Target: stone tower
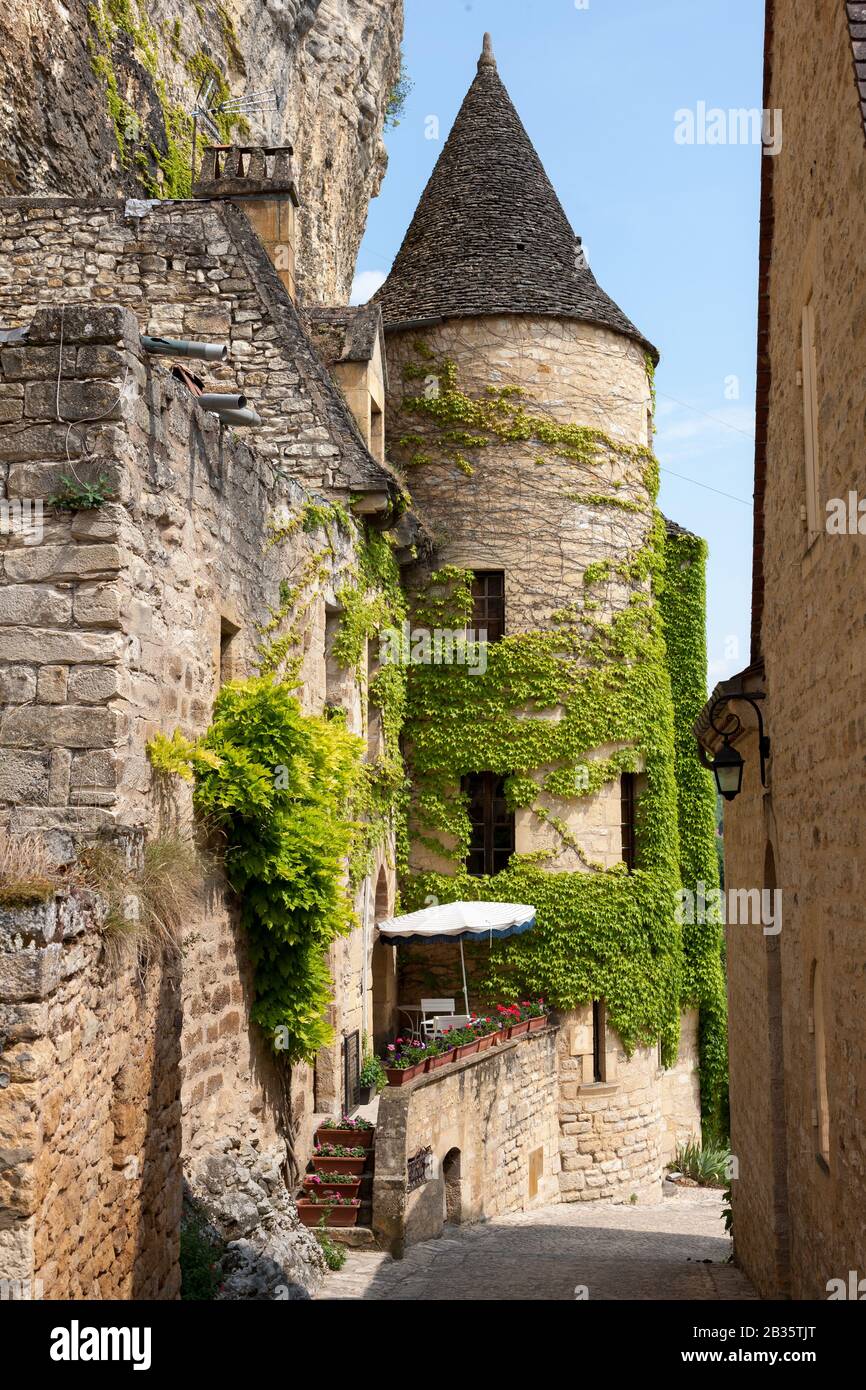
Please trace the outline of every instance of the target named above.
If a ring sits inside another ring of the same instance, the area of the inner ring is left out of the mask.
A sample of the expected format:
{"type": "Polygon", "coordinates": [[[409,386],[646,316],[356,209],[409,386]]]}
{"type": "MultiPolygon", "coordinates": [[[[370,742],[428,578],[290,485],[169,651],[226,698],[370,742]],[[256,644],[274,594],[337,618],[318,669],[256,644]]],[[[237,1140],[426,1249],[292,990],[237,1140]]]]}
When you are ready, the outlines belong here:
{"type": "MultiPolygon", "coordinates": [[[[654,349],[600,286],[500,77],[488,35],[476,74],[388,277],[377,296],[386,328],[391,456],[402,468],[412,500],[434,535],[435,554],[415,567],[416,623],[443,621],[458,589],[451,620],[488,633],[487,670],[411,669],[408,739],[415,804],[410,836],[408,901],[419,907],[427,895],[495,898],[536,904],[539,926],[504,958],[502,980],[516,961],[521,982],[566,1000],[560,1037],[562,1192],[564,1199],[658,1194],[662,1164],[678,1139],[700,1131],[695,1015],[689,1013],[679,1042],[681,989],[682,937],[671,908],[679,877],[671,686],[654,579],[669,544],[655,504],[657,473],[651,450],[654,349]],[[637,994],[657,1001],[644,1012],[625,1002],[637,994]]],[[[442,950],[408,965],[406,997],[441,967],[442,950]]],[[[478,953],[479,979],[491,964],[478,953]]]]}

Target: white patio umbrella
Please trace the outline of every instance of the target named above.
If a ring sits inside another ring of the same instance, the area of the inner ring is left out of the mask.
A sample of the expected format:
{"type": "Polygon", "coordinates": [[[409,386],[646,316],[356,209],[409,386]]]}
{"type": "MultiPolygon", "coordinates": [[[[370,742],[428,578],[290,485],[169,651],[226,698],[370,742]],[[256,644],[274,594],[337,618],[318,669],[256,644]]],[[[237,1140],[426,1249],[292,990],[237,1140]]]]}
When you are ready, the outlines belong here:
{"type": "Polygon", "coordinates": [[[490,942],[525,932],[535,926],[536,916],[535,908],[529,905],[478,901],[469,901],[435,905],[412,913],[384,920],[377,925],[381,937],[394,941],[435,943],[459,940],[465,1007],[468,1016],[469,1010],[463,943],[465,939],[478,940],[487,937],[490,942]]]}

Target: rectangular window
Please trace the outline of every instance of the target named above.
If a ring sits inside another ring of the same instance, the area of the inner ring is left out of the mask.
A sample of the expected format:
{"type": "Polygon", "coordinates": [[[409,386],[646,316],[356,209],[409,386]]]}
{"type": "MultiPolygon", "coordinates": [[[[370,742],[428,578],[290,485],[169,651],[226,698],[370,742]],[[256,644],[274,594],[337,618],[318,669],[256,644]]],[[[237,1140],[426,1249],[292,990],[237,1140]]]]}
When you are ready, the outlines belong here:
{"type": "Polygon", "coordinates": [[[466,863],[468,872],[475,876],[495,874],[505,868],[515,850],[515,823],[513,813],[508,810],[504,790],[504,779],[491,772],[470,774],[462,780],[462,788],[468,799],[468,810],[471,826],[470,848],[466,863]]]}
{"type": "Polygon", "coordinates": [[[600,1000],[594,1000],[592,1006],[593,1073],[593,1082],[598,1083],[603,1083],[605,1079],[605,1055],[606,1051],[605,1038],[605,1011],[604,1002],[600,1000]]]}
{"type": "Polygon", "coordinates": [[[473,609],[472,624],[476,632],[486,629],[488,642],[492,644],[499,641],[505,634],[505,571],[476,571],[473,576],[472,587],[473,609]]]}
{"type": "Polygon", "coordinates": [[[636,839],[635,830],[636,808],[636,774],[626,773],[621,775],[621,825],[622,859],[630,872],[634,870],[636,863],[636,839]]]}
{"type": "Polygon", "coordinates": [[[223,685],[239,676],[238,661],[239,646],[236,640],[240,631],[239,627],[226,617],[222,615],[220,626],[220,654],[219,685],[223,685]]]}
{"type": "Polygon", "coordinates": [[[815,319],[813,302],[811,296],[802,312],[802,381],[804,412],[806,504],[807,527],[811,538],[821,530],[819,487],[818,396],[817,373],[817,357],[815,341],[815,319]]]}

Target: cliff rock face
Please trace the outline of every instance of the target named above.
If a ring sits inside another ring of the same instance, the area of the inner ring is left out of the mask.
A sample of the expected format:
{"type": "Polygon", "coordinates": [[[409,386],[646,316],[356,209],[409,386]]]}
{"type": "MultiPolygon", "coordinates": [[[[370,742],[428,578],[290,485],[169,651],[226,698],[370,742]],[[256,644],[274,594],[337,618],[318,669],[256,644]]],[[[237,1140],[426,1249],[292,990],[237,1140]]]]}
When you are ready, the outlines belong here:
{"type": "Polygon", "coordinates": [[[274,91],[276,106],[242,120],[220,117],[223,139],[246,143],[293,144],[301,166],[300,283],[307,300],[324,302],[347,299],[370,198],[377,195],[387,163],[382,133],[388,101],[399,74],[403,0],[103,0],[9,0],[0,17],[0,193],[129,194],[160,197],[189,196],[191,113],[200,81],[212,76],[217,98],[274,91]]]}

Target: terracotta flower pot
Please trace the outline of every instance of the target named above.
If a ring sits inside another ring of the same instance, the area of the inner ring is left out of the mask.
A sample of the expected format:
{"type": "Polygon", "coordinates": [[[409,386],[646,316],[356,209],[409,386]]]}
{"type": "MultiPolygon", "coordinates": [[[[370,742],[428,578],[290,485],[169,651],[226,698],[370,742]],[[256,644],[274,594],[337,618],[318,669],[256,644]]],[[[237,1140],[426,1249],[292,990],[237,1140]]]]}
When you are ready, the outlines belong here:
{"type": "Polygon", "coordinates": [[[425,1069],[426,1061],[405,1069],[385,1068],[389,1086],[400,1087],[410,1082],[425,1069]]]}
{"type": "Polygon", "coordinates": [[[537,1031],[544,1028],[547,1023],[547,1016],[545,1015],[531,1018],[528,1021],[528,1031],[530,1032],[537,1031]]]}
{"type": "Polygon", "coordinates": [[[507,1033],[508,1039],[516,1038],[528,1032],[530,1020],[524,1020],[513,1025],[508,1029],[507,1033]]]}
{"type": "Polygon", "coordinates": [[[337,1157],[328,1157],[313,1155],[312,1162],[315,1169],[322,1174],[333,1173],[363,1174],[366,1163],[366,1158],[349,1156],[337,1157]]]}
{"type": "Polygon", "coordinates": [[[478,1050],[483,1051],[488,1049],[494,1045],[494,1040],[497,1035],[491,1033],[480,1037],[478,1045],[478,1050]]]}
{"type": "Polygon", "coordinates": [[[349,1206],[335,1206],[331,1207],[323,1203],[314,1203],[300,1198],[296,1204],[299,1217],[304,1225],[312,1228],[317,1227],[324,1217],[324,1223],[326,1227],[352,1227],[356,1224],[360,1204],[349,1206]]]}
{"type": "Polygon", "coordinates": [[[305,1190],[340,1195],[353,1198],[357,1197],[361,1182],[360,1177],[349,1183],[328,1182],[324,1176],[321,1181],[316,1182],[313,1175],[304,1176],[303,1185],[305,1190]]]}
{"type": "Polygon", "coordinates": [[[476,1054],[479,1050],[479,1040],[473,1041],[459,1046],[456,1051],[456,1056],[457,1060],[461,1060],[466,1057],[476,1054]]]}
{"type": "Polygon", "coordinates": [[[427,1059],[427,1071],[432,1072],[450,1064],[454,1059],[454,1051],[453,1049],[448,1052],[427,1059]]]}
{"type": "Polygon", "coordinates": [[[319,1127],[316,1132],[316,1143],[321,1144],[329,1143],[349,1147],[362,1147],[369,1150],[373,1145],[375,1130],[356,1130],[319,1127]]]}

